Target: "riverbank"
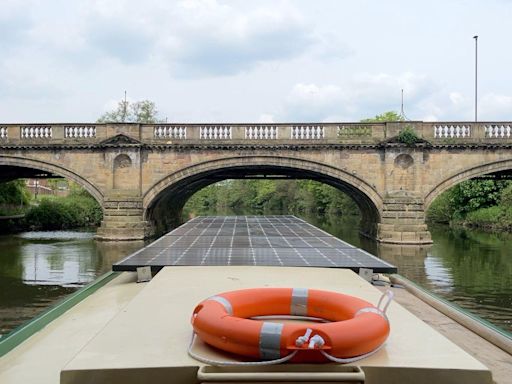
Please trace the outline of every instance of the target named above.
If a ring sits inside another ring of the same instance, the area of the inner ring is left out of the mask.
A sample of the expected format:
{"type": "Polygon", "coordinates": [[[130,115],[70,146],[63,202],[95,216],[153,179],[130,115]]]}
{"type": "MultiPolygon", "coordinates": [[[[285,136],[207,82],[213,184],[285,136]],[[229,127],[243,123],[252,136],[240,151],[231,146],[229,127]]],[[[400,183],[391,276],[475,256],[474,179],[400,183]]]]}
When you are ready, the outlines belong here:
{"type": "MultiPolygon", "coordinates": [[[[63,230],[85,228],[95,228],[100,225],[102,218],[102,210],[98,203],[88,194],[79,193],[63,197],[53,196],[45,197],[40,200],[33,201],[28,205],[17,209],[18,217],[12,217],[12,215],[4,215],[5,220],[0,220],[0,231],[3,233],[17,233],[32,230],[63,230]]],[[[5,206],[6,209],[11,207],[5,206]]]]}

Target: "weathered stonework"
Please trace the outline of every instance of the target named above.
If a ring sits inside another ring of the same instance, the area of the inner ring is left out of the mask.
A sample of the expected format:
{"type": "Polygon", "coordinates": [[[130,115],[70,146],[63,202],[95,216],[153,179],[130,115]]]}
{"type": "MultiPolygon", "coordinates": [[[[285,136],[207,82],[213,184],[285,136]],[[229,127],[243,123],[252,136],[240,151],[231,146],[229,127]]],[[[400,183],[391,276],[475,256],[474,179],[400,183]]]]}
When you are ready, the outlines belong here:
{"type": "Polygon", "coordinates": [[[368,236],[388,244],[427,244],[432,241],[425,222],[425,211],[438,194],[464,180],[480,175],[512,169],[512,123],[413,123],[363,124],[351,123],[300,125],[275,124],[271,125],[154,125],[120,124],[54,125],[48,124],[14,125],[1,125],[0,156],[0,179],[4,170],[22,167],[40,170],[68,178],[85,187],[103,206],[104,219],[97,233],[98,238],[109,240],[138,240],[164,231],[177,223],[183,206],[189,197],[201,188],[225,178],[263,174],[279,174],[322,181],[349,193],[360,207],[362,214],[362,231],[368,236]],[[422,140],[417,146],[409,147],[393,139],[405,125],[410,125],[422,140]]]}

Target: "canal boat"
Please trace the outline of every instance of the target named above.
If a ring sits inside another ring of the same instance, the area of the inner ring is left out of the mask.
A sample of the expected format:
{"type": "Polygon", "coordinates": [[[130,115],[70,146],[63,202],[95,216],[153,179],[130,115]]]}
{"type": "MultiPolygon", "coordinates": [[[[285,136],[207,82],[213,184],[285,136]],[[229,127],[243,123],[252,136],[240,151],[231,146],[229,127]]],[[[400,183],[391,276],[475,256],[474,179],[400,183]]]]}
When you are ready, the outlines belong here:
{"type": "MultiPolygon", "coordinates": [[[[0,342],[0,383],[126,383],[291,382],[426,383],[484,383],[501,382],[510,363],[510,342],[504,334],[490,333],[502,350],[491,346],[467,330],[469,323],[451,333],[462,332],[458,339],[467,339],[474,347],[462,348],[439,332],[450,320],[431,308],[433,304],[443,311],[442,302],[423,292],[431,300],[428,305],[398,286],[419,289],[405,279],[393,275],[394,287],[385,287],[395,293],[397,300],[389,304],[386,313],[390,327],[389,337],[378,351],[354,362],[314,364],[310,363],[267,365],[214,348],[193,335],[191,319],[199,303],[222,292],[259,288],[289,288],[312,289],[341,293],[362,299],[377,306],[384,288],[371,284],[373,273],[367,278],[368,265],[383,270],[393,268],[388,263],[379,264],[370,257],[365,265],[353,266],[366,257],[365,252],[339,243],[327,234],[320,234],[308,226],[306,230],[317,234],[317,240],[327,242],[332,247],[315,248],[311,235],[309,251],[317,256],[303,261],[305,249],[294,247],[278,247],[278,241],[265,232],[265,226],[259,224],[269,246],[264,253],[261,248],[243,247],[245,239],[239,221],[231,228],[232,234],[242,233],[241,238],[232,237],[228,245],[221,234],[224,227],[205,221],[194,228],[181,227],[115,265],[115,270],[79,291],[0,342]],[[490,360],[504,361],[489,368],[473,356],[480,348],[487,353],[490,360]],[[187,239],[189,253],[175,247],[188,234],[196,237],[187,239]],[[207,241],[205,228],[217,230],[218,238],[207,241]],[[344,252],[349,267],[342,268],[335,265],[344,252]],[[437,330],[427,324],[424,319],[437,326],[437,330]],[[206,251],[201,241],[211,245],[206,251]],[[244,257],[248,265],[238,265],[244,257]],[[143,274],[153,267],[151,275],[143,274]]],[[[295,219],[289,218],[289,223],[270,222],[269,232],[281,231],[282,242],[294,243],[292,232],[298,233],[295,226],[288,232],[295,219]]],[[[200,218],[186,225],[200,224],[200,218]]],[[[272,321],[298,321],[277,319],[272,321]]]]}

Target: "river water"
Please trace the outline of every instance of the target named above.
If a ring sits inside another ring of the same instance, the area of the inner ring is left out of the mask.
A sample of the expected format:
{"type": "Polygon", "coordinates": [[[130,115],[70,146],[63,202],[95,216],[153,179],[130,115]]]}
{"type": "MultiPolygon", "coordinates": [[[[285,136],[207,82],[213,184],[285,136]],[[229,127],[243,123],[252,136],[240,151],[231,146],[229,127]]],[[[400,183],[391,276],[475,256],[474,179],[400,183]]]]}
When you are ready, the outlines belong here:
{"type": "MultiPolygon", "coordinates": [[[[399,273],[438,294],[512,333],[512,235],[504,234],[498,235],[469,230],[456,230],[445,227],[431,227],[434,246],[421,247],[382,246],[359,236],[357,219],[351,218],[305,216],[307,221],[346,241],[364,249],[398,266],[399,273]]],[[[0,335],[5,334],[40,313],[47,307],[108,271],[113,263],[143,246],[143,242],[110,243],[94,241],[94,232],[64,231],[30,232],[0,237],[0,335]]]]}

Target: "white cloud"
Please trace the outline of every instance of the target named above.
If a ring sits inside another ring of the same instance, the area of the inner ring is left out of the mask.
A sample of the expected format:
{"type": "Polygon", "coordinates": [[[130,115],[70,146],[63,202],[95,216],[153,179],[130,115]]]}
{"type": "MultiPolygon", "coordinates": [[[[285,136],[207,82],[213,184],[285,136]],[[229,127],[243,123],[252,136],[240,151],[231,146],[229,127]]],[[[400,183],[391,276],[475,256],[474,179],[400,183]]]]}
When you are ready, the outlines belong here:
{"type": "Polygon", "coordinates": [[[330,84],[322,85],[297,83],[290,92],[286,100],[285,119],[304,119],[322,121],[344,118],[357,121],[363,118],[371,117],[389,110],[400,112],[401,89],[404,89],[407,105],[412,110],[415,105],[422,102],[431,94],[433,89],[432,82],[426,76],[409,73],[395,75],[383,73],[377,74],[357,74],[353,78],[339,84],[330,84]]]}
{"type": "Polygon", "coordinates": [[[501,120],[506,120],[510,121],[512,117],[512,96],[505,95],[492,93],[484,94],[479,103],[479,111],[478,115],[480,120],[494,121],[501,120]]]}
{"type": "Polygon", "coordinates": [[[272,114],[261,114],[258,120],[259,123],[273,123],[275,122],[274,117],[272,114]]]}
{"type": "Polygon", "coordinates": [[[262,6],[252,9],[243,11],[212,0],[206,1],[195,1],[183,3],[174,10],[173,18],[174,22],[168,31],[167,38],[160,43],[165,58],[169,60],[176,74],[182,76],[230,75],[249,70],[261,62],[292,58],[302,54],[313,42],[310,31],[298,11],[287,3],[277,2],[269,7],[262,6]]]}
{"type": "Polygon", "coordinates": [[[0,115],[3,120],[35,121],[52,119],[72,121],[94,119],[100,115],[107,100],[121,98],[125,88],[134,100],[149,99],[156,101],[163,115],[183,121],[292,121],[357,120],[390,110],[400,111],[400,90],[404,89],[406,115],[412,119],[473,120],[473,82],[474,24],[486,32],[481,37],[479,118],[483,120],[512,119],[510,66],[512,54],[504,48],[510,4],[494,2],[488,4],[435,1],[419,10],[404,1],[399,2],[400,15],[380,1],[368,6],[359,2],[266,0],[256,2],[213,0],[172,1],[158,0],[79,0],[67,2],[52,0],[1,0],[0,5],[0,48],[4,54],[0,67],[0,115]],[[415,27],[434,16],[450,29],[420,29],[415,27]],[[449,22],[462,14],[466,22],[454,28],[449,22]],[[441,16],[434,10],[441,6],[445,11],[441,16]]]}
{"type": "Polygon", "coordinates": [[[311,84],[305,84],[299,83],[294,86],[286,99],[285,113],[284,120],[302,121],[300,120],[311,121],[323,120],[328,116],[334,114],[342,108],[347,99],[345,94],[340,87],[332,84],[323,85],[311,84]]]}

